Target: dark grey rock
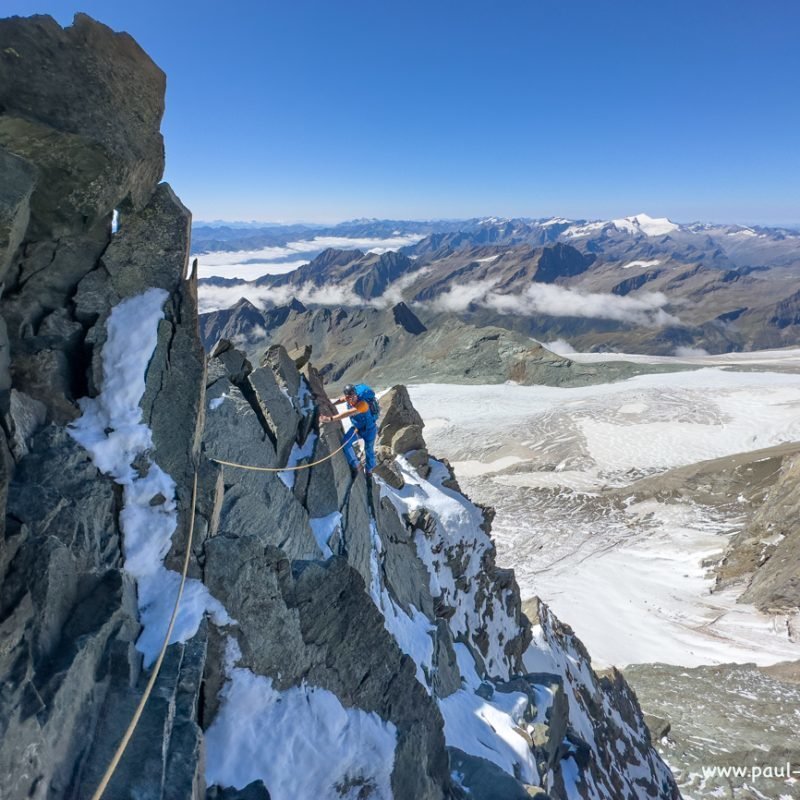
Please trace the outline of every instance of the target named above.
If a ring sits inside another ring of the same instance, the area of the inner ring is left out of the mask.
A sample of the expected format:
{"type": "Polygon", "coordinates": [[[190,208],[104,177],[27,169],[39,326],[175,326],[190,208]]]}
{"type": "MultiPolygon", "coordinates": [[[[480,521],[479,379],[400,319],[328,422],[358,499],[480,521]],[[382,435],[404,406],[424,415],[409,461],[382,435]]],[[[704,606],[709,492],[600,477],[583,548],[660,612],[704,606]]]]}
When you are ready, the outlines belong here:
{"type": "Polygon", "coordinates": [[[163,794],[164,800],[203,800],[205,792],[204,757],[203,733],[198,723],[198,714],[204,670],[208,647],[208,623],[204,620],[197,634],[185,644],[176,687],[173,719],[166,759],[163,794]]]}
{"type": "Polygon", "coordinates": [[[461,677],[453,645],[452,636],[446,619],[439,619],[435,620],[436,628],[436,634],[434,638],[434,657],[433,662],[435,670],[433,678],[433,684],[437,698],[444,698],[461,689],[461,677]]]}
{"type": "Polygon", "coordinates": [[[9,410],[5,417],[5,427],[9,432],[10,438],[8,443],[12,454],[18,462],[28,451],[28,443],[32,436],[45,424],[47,417],[47,409],[44,404],[13,388],[10,392],[9,403],[9,410]]]}
{"type": "Polygon", "coordinates": [[[429,589],[430,576],[427,569],[418,556],[413,531],[403,524],[394,507],[388,498],[380,498],[380,489],[376,486],[373,490],[373,507],[382,544],[382,567],[385,579],[385,583],[393,597],[408,614],[412,605],[433,621],[434,615],[434,604],[429,589]]]}
{"type": "Polygon", "coordinates": [[[101,477],[88,455],[61,426],[49,425],[34,436],[30,443],[29,452],[18,464],[9,489],[8,512],[35,537],[40,536],[60,542],[82,561],[85,569],[104,569],[117,565],[120,554],[116,516],[120,502],[118,491],[110,479],[101,477]]]}
{"type": "Polygon", "coordinates": [[[270,800],[270,796],[262,781],[254,781],[242,789],[237,790],[231,787],[223,788],[215,786],[208,789],[206,796],[206,800],[270,800]]]}
{"type": "Polygon", "coordinates": [[[294,444],[300,420],[300,416],[289,398],[279,385],[272,369],[268,367],[262,367],[252,372],[246,379],[259,406],[271,434],[271,439],[275,444],[278,464],[282,465],[286,464],[294,444]]]}
{"type": "Polygon", "coordinates": [[[321,558],[321,553],[311,530],[306,511],[297,501],[292,492],[275,475],[266,476],[226,486],[220,517],[219,532],[240,535],[254,535],[264,544],[283,548],[291,558],[321,558]]]}
{"type": "Polygon", "coordinates": [[[210,352],[207,381],[209,385],[221,377],[225,377],[237,385],[242,383],[248,375],[252,372],[253,368],[244,353],[236,349],[230,341],[221,338],[210,352]]]}
{"type": "Polygon", "coordinates": [[[22,240],[29,221],[30,211],[29,201],[36,183],[36,171],[30,163],[0,148],[0,174],[2,178],[0,185],[0,285],[4,282],[13,257],[22,240]]]}
{"type": "Polygon", "coordinates": [[[402,489],[405,484],[403,476],[393,459],[384,458],[377,463],[374,470],[374,474],[394,489],[402,489]]]}
{"type": "MultiPolygon", "coordinates": [[[[206,657],[207,627],[204,623],[193,638],[184,644],[174,644],[169,647],[157,679],[139,722],[103,797],[112,800],[129,800],[133,798],[181,800],[203,800],[205,793],[201,731],[196,722],[197,703],[206,657]]],[[[77,795],[86,796],[96,788],[137,705],[149,676],[143,673],[133,684],[123,668],[113,676],[98,725],[94,747],[83,769],[77,795]]]]}
{"type": "Polygon", "coordinates": [[[342,542],[348,563],[359,573],[366,586],[370,586],[371,578],[371,557],[373,548],[370,524],[370,513],[368,501],[366,480],[363,473],[358,475],[353,482],[345,505],[342,510],[342,542]]]}
{"type": "Polygon", "coordinates": [[[4,319],[0,315],[0,392],[5,392],[11,388],[12,381],[10,371],[10,344],[8,334],[7,326],[4,319]]]}
{"type": "Polygon", "coordinates": [[[83,324],[94,325],[102,315],[107,315],[109,310],[121,300],[120,296],[116,291],[106,270],[100,265],[85,275],[79,282],[74,296],[75,310],[75,318],[83,324]]]}
{"type": "Polygon", "coordinates": [[[392,437],[390,446],[393,452],[397,454],[404,454],[412,450],[425,450],[425,442],[420,428],[416,426],[407,426],[398,430],[392,437]]]}
{"type": "Polygon", "coordinates": [[[325,415],[335,415],[336,411],[335,407],[328,397],[324,387],[323,379],[318,370],[309,363],[302,370],[302,375],[305,379],[320,414],[325,415]]]}
{"type": "Polygon", "coordinates": [[[424,479],[429,476],[431,470],[430,465],[430,458],[427,449],[424,448],[410,451],[405,454],[408,461],[424,479]]]}
{"type": "MultiPolygon", "coordinates": [[[[322,517],[341,509],[346,499],[349,486],[349,469],[341,453],[305,471],[303,477],[307,482],[304,496],[306,507],[311,517],[322,517]]],[[[342,435],[326,426],[316,444],[313,460],[321,460],[339,447],[337,440],[342,435]]]]}
{"type": "Polygon", "coordinates": [[[103,254],[101,262],[109,276],[111,284],[117,294],[122,298],[134,296],[152,287],[175,291],[187,275],[191,215],[167,183],[161,183],[155,190],[146,206],[138,210],[123,203],[119,210],[119,228],[103,254]]]}
{"type": "Polygon", "coordinates": [[[644,713],[644,720],[649,730],[653,740],[659,740],[665,737],[669,734],[671,728],[671,724],[667,719],[651,714],[644,713]]]}
{"type": "Polygon", "coordinates": [[[87,225],[82,225],[76,230],[65,231],[54,240],[40,239],[30,241],[34,224],[40,217],[33,215],[23,244],[9,271],[2,305],[12,339],[28,337],[35,333],[42,319],[51,311],[67,307],[77,285],[94,267],[108,244],[110,236],[109,226],[110,218],[102,218],[87,225]]]}
{"type": "Polygon", "coordinates": [[[5,538],[6,530],[6,509],[9,483],[13,474],[14,461],[7,442],[7,436],[4,429],[0,425],[0,555],[0,575],[4,575],[11,555],[9,543],[5,538]]]}
{"type": "Polygon", "coordinates": [[[50,16],[4,19],[0,25],[0,103],[4,108],[4,122],[34,122],[42,129],[60,133],[26,137],[24,149],[47,159],[74,183],[76,165],[94,181],[85,180],[86,196],[61,191],[61,181],[47,187],[51,175],[44,175],[35,193],[34,205],[40,205],[38,194],[45,191],[67,206],[62,213],[71,221],[75,218],[66,214],[67,208],[93,218],[106,215],[129,195],[137,208],[145,205],[164,169],[163,141],[159,129],[164,106],[165,76],[129,35],[115,32],[85,15],[77,13],[72,26],[62,29],[50,16]],[[72,146],[72,165],[54,145],[60,137],[72,146]]]}
{"type": "Polygon", "coordinates": [[[284,347],[280,345],[274,345],[269,347],[262,361],[262,366],[269,366],[273,371],[277,380],[292,398],[296,398],[300,387],[300,374],[294,360],[290,358],[284,347]]]}
{"type": "Polygon", "coordinates": [[[53,347],[59,347],[69,352],[73,352],[83,339],[84,330],[82,325],[72,318],[68,310],[63,308],[55,310],[44,317],[37,332],[37,339],[43,343],[46,343],[53,347]]]}
{"type": "Polygon", "coordinates": [[[285,553],[252,535],[233,536],[223,533],[206,542],[206,582],[213,595],[224,598],[227,611],[239,624],[231,633],[238,641],[242,654],[240,665],[249,667],[258,674],[275,676],[275,686],[282,690],[291,687],[308,667],[309,658],[301,631],[299,610],[287,608],[283,596],[282,584],[291,580],[291,565],[285,553]]]}
{"type": "MultiPolygon", "coordinates": [[[[276,473],[252,471],[223,465],[224,496],[219,514],[219,531],[236,535],[256,535],[262,543],[287,548],[287,552],[294,558],[315,558],[321,555],[308,523],[308,514],[289,488],[285,486],[276,473]]],[[[203,444],[206,456],[248,465],[270,467],[277,466],[275,453],[251,406],[236,387],[222,378],[210,387],[207,394],[207,407],[226,395],[218,407],[209,410],[203,437],[203,444]]]]}
{"type": "MultiPolygon", "coordinates": [[[[206,416],[202,442],[205,454],[210,458],[216,458],[255,466],[278,467],[275,451],[252,407],[237,386],[225,378],[221,378],[207,389],[205,398],[206,416]]],[[[234,480],[246,480],[255,477],[256,473],[234,472],[232,476],[234,480]]]]}
{"type": "MultiPolygon", "coordinates": [[[[179,526],[172,539],[172,549],[166,560],[167,566],[177,570],[181,568],[190,519],[189,512],[194,472],[205,422],[205,356],[197,336],[197,314],[196,295],[191,281],[181,281],[177,291],[172,293],[164,306],[165,318],[159,324],[157,344],[146,373],[146,389],[141,404],[144,420],[152,430],[153,440],[152,458],[175,480],[179,514],[179,526]]],[[[195,547],[201,549],[204,530],[197,529],[195,547]]],[[[202,575],[193,562],[191,574],[196,578],[202,575]]]]}
{"type": "MultiPolygon", "coordinates": [[[[492,762],[482,758],[468,754],[454,747],[447,747],[450,764],[450,769],[457,777],[458,783],[468,790],[470,800],[515,800],[530,800],[531,796],[524,785],[492,762]]],[[[549,796],[543,792],[532,795],[539,800],[549,800],[549,796]]]]}
{"type": "Polygon", "coordinates": [[[379,402],[381,410],[381,429],[392,427],[396,429],[408,426],[415,426],[421,429],[424,427],[424,422],[412,403],[406,387],[402,385],[395,385],[381,397],[379,402]]]}
{"type": "Polygon", "coordinates": [[[14,356],[12,364],[12,379],[15,387],[46,407],[48,419],[60,424],[65,424],[77,418],[80,414],[73,391],[73,374],[68,356],[60,349],[44,349],[29,353],[18,353],[14,356]]]}
{"type": "MultiPolygon", "coordinates": [[[[116,644],[131,642],[137,632],[134,585],[121,571],[113,570],[92,579],[78,577],[77,562],[62,545],[37,546],[35,539],[22,551],[35,547],[36,553],[28,568],[27,592],[19,597],[13,611],[0,626],[0,638],[9,645],[0,656],[0,672],[4,677],[4,689],[0,705],[0,794],[13,798],[33,796],[37,786],[47,786],[54,797],[74,796],[75,765],[85,759],[93,741],[91,737],[109,684],[108,673],[109,658],[116,644]],[[38,634],[38,627],[52,621],[47,637],[38,634]],[[9,631],[18,631],[16,641],[8,637],[9,631]],[[72,592],[63,591],[71,583],[72,592]]],[[[16,588],[4,586],[2,592],[5,607],[16,588]]],[[[13,563],[15,570],[21,567],[22,550],[13,563]]]]}
{"type": "MultiPolygon", "coordinates": [[[[425,477],[429,474],[428,453],[422,431],[425,424],[411,402],[406,386],[398,385],[381,397],[381,419],[376,445],[376,453],[381,462],[391,463],[395,455],[408,455],[410,463],[425,477]]],[[[391,467],[384,467],[383,472],[392,472],[391,467]]],[[[395,485],[399,482],[395,479],[390,485],[395,485]]]]}
{"type": "Polygon", "coordinates": [[[391,309],[395,323],[403,328],[408,332],[415,335],[423,333],[428,329],[425,326],[404,302],[400,302],[391,309]]]}

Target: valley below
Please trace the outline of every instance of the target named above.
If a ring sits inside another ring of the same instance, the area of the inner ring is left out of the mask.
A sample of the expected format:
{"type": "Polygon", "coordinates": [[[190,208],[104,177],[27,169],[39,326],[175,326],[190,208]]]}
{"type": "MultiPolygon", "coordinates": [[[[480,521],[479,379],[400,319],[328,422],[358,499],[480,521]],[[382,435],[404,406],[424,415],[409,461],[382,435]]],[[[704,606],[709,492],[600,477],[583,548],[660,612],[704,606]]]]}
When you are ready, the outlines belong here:
{"type": "MultiPolygon", "coordinates": [[[[800,711],[800,619],[795,608],[764,608],[765,598],[749,586],[762,563],[737,570],[748,525],[785,468],[800,451],[800,373],[797,350],[684,359],[687,371],[642,375],[620,382],[583,387],[412,385],[408,391],[426,422],[425,435],[432,451],[452,461],[463,489],[473,500],[496,509],[493,527],[500,565],[515,569],[523,598],[542,597],[585,643],[598,671],[613,665],[624,671],[650,720],[657,748],[673,769],[686,798],[800,798],[800,776],[785,776],[786,763],[800,765],[796,733],[800,711]],[[735,768],[748,769],[747,774],[725,774],[735,768]],[[770,764],[777,776],[762,775],[770,764]]],[[[778,533],[757,543],[762,554],[787,534],[778,533]]],[[[574,354],[573,360],[601,361],[602,356],[574,354]]],[[[642,363],[664,359],[627,357],[642,363]]]]}

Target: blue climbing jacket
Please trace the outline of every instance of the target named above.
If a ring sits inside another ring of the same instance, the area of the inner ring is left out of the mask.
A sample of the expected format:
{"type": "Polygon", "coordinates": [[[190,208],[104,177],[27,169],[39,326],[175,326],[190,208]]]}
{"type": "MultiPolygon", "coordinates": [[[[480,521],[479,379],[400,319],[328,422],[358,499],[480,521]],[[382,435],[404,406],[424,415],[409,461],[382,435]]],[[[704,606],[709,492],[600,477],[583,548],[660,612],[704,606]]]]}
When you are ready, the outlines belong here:
{"type": "Polygon", "coordinates": [[[350,418],[351,422],[363,438],[371,438],[377,431],[377,422],[380,412],[380,408],[375,393],[372,388],[365,384],[356,384],[355,389],[358,400],[366,402],[369,407],[367,411],[356,414],[350,418]]]}

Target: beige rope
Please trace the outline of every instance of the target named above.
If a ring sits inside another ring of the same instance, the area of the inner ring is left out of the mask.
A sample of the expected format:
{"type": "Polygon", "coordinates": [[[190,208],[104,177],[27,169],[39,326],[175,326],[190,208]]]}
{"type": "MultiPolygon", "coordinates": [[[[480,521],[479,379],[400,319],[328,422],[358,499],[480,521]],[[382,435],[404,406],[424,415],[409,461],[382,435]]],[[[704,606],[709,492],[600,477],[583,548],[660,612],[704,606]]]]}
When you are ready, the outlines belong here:
{"type": "Polygon", "coordinates": [[[175,623],[179,606],[186,580],[192,547],[198,479],[197,471],[195,469],[192,496],[190,525],[180,584],[174,607],[167,631],[159,654],[143,694],[129,725],[106,771],[100,784],[92,796],[91,800],[100,800],[110,781],[134,732],[158,676],[175,623]]]}
{"type": "Polygon", "coordinates": [[[222,465],[255,471],[270,472],[279,472],[303,470],[325,462],[344,449],[351,442],[346,439],[341,446],[326,456],[313,462],[296,466],[279,468],[271,467],[262,467],[231,462],[215,458],[209,456],[210,460],[222,465]]]}

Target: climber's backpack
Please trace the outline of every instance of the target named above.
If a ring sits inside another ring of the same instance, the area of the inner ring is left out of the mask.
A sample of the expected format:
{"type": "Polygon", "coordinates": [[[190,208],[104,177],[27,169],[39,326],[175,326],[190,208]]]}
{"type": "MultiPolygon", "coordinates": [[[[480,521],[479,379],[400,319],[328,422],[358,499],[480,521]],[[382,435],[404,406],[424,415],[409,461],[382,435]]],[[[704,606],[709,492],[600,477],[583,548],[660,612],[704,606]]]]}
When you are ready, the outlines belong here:
{"type": "Polygon", "coordinates": [[[355,384],[355,390],[358,400],[367,402],[374,420],[377,422],[380,415],[380,407],[374,391],[371,387],[365,384],[355,384]]]}

